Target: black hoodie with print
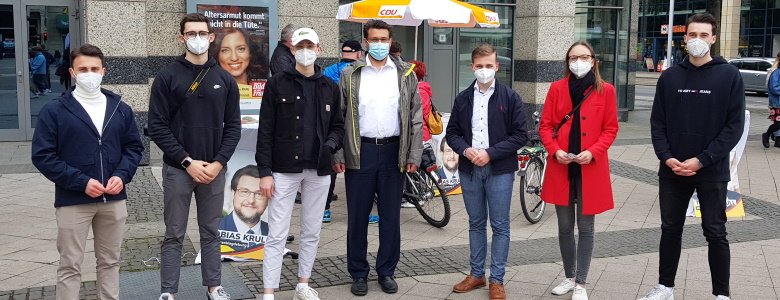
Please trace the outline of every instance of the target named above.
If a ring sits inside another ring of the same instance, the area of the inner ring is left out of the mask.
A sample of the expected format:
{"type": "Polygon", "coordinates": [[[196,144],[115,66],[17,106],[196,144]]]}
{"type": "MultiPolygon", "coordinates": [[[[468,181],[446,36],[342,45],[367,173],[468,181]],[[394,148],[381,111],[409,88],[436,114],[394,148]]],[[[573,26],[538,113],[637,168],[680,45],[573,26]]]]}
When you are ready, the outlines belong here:
{"type": "Polygon", "coordinates": [[[652,141],[656,154],[660,161],[659,176],[670,178],[678,177],[665,163],[669,158],[675,158],[682,162],[690,158],[697,157],[703,166],[693,177],[696,180],[722,182],[730,180],[729,165],[729,153],[737,144],[743,132],[745,119],[745,101],[743,81],[737,68],[729,64],[721,57],[714,57],[709,63],[696,67],[686,58],[680,64],[665,71],[658,80],[650,121],[652,141]]]}

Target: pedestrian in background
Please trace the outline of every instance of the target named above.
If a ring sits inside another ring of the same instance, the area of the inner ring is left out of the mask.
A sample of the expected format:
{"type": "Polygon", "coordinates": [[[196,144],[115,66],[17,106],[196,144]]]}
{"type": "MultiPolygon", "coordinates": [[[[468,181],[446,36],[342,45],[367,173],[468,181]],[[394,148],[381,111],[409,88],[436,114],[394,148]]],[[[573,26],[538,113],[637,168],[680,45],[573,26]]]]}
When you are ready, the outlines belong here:
{"type": "Polygon", "coordinates": [[[775,72],[780,64],[780,52],[778,52],[773,66],[768,70],[767,81],[767,86],[769,105],[769,115],[768,119],[773,123],[768,127],[766,132],[762,134],[762,143],[765,148],[769,148],[770,144],[769,142],[770,138],[774,141],[774,147],[780,148],[780,139],[776,138],[776,134],[780,128],[780,72],[775,72]]]}
{"type": "Polygon", "coordinates": [[[554,204],[557,216],[559,245],[566,278],[551,292],[561,296],[573,290],[572,300],[588,300],[585,287],[594,245],[594,216],[614,207],[609,165],[608,150],[618,133],[617,102],[614,86],[602,80],[599,70],[599,62],[590,44],[581,40],[570,46],[564,59],[566,66],[563,79],[553,82],[547,95],[538,132],[548,153],[544,182],[541,197],[547,203],[554,204]],[[578,229],[578,242],[575,243],[574,231],[575,221],[578,229]]]}
{"type": "Polygon", "coordinates": [[[291,38],[293,33],[298,27],[292,24],[288,24],[281,30],[280,39],[270,59],[270,72],[272,76],[287,68],[293,67],[295,60],[291,50],[292,46],[291,38]]]}

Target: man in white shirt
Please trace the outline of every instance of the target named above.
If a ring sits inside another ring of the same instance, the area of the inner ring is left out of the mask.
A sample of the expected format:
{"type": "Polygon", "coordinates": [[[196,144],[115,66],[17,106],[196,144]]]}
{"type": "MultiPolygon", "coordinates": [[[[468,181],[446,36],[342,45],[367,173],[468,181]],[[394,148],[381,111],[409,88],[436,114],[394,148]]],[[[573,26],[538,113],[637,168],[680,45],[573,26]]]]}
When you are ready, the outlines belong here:
{"type": "Polygon", "coordinates": [[[491,245],[490,284],[489,288],[490,300],[506,299],[503,283],[510,242],[510,206],[515,172],[519,169],[515,154],[528,140],[525,116],[522,109],[523,103],[515,91],[495,80],[495,73],[499,68],[495,48],[486,44],[473,49],[471,66],[476,78],[475,82],[457,95],[448,124],[446,135],[447,144],[457,153],[461,154],[459,164],[460,181],[465,205],[469,217],[470,273],[464,280],[453,287],[454,292],[463,293],[488,285],[485,276],[485,266],[487,250],[487,239],[486,224],[489,217],[492,231],[491,245]]]}
{"type": "Polygon", "coordinates": [[[402,195],[404,172],[415,172],[421,161],[422,145],[422,121],[421,104],[418,92],[416,75],[412,72],[414,65],[402,61],[396,56],[388,55],[392,38],[392,27],[383,21],[371,20],[364,25],[364,43],[369,50],[369,55],[344,68],[339,83],[345,116],[345,131],[344,148],[333,156],[334,171],[345,172],[345,184],[347,193],[348,223],[347,243],[348,271],[353,278],[352,293],[356,295],[366,295],[368,290],[366,279],[370,269],[366,256],[367,252],[367,234],[368,220],[365,216],[371,212],[376,194],[379,217],[379,246],[376,265],[379,284],[385,293],[395,293],[399,288],[392,277],[400,256],[400,208],[402,195]]]}

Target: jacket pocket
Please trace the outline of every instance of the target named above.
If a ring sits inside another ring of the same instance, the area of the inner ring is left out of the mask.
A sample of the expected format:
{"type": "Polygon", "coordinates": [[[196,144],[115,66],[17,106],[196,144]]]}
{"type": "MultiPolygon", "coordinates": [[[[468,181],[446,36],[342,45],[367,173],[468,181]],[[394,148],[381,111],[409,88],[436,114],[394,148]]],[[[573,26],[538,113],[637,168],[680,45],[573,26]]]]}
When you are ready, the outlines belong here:
{"type": "Polygon", "coordinates": [[[300,95],[285,94],[287,95],[281,95],[276,98],[275,104],[275,108],[278,118],[291,118],[295,117],[295,112],[296,114],[295,107],[296,107],[295,103],[301,99],[300,95]]]}
{"type": "Polygon", "coordinates": [[[68,165],[75,166],[84,166],[95,165],[96,163],[96,159],[94,155],[80,155],[76,156],[64,157],[62,159],[66,161],[68,165]]]}

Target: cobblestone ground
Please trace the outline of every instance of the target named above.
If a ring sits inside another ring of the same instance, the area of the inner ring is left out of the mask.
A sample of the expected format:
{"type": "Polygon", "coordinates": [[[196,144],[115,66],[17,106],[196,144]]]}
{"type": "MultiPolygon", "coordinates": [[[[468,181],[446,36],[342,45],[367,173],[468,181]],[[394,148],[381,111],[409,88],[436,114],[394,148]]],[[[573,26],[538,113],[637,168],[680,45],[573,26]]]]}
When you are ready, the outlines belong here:
{"type": "MultiPolygon", "coordinates": [[[[162,222],[162,192],[156,179],[152,167],[141,167],[132,184],[128,185],[128,194],[132,201],[128,201],[128,229],[122,255],[121,273],[159,269],[159,263],[152,258],[158,257],[164,226],[162,222]]],[[[461,244],[402,250],[396,274],[399,279],[429,275],[449,274],[458,277],[469,269],[468,262],[469,251],[466,238],[461,244]]],[[[776,232],[780,225],[780,205],[762,196],[751,197],[744,195],[746,212],[751,218],[728,222],[729,242],[736,243],[777,239],[780,235],[776,232]]],[[[611,258],[646,255],[656,253],[660,230],[657,225],[639,228],[598,232],[598,242],[594,251],[594,258],[611,258]]],[[[512,239],[508,267],[518,267],[560,262],[557,238],[551,235],[540,238],[512,239]]],[[[331,254],[322,255],[316,260],[311,280],[313,287],[319,288],[350,284],[351,280],[347,271],[346,255],[331,255],[344,252],[322,252],[331,254]]],[[[657,184],[656,171],[618,160],[611,160],[611,172],[617,178],[631,180],[654,188],[657,184]]],[[[262,262],[234,263],[250,290],[257,295],[262,294],[262,262]]],[[[42,286],[0,292],[0,300],[11,299],[52,299],[55,286],[42,286]]],[[[706,247],[706,242],[701,235],[700,225],[693,222],[684,230],[683,249],[706,247]]],[[[293,290],[297,281],[297,261],[286,260],[283,267],[280,291],[293,290]]],[[[193,265],[196,245],[186,236],[182,265],[193,265]]],[[[81,299],[97,299],[95,281],[83,282],[81,299]]],[[[22,165],[1,166],[0,173],[28,173],[30,168],[22,165]]],[[[618,140],[615,146],[648,145],[648,138],[618,140]]],[[[376,253],[369,253],[369,262],[373,265],[376,253]]],[[[440,236],[433,234],[429,237],[435,244],[440,236]]],[[[341,238],[330,241],[346,245],[341,238]]],[[[750,136],[750,143],[756,142],[756,136],[750,136]]],[[[375,279],[375,274],[371,274],[370,279],[375,279]]],[[[450,227],[458,225],[451,222],[450,227]]]]}

